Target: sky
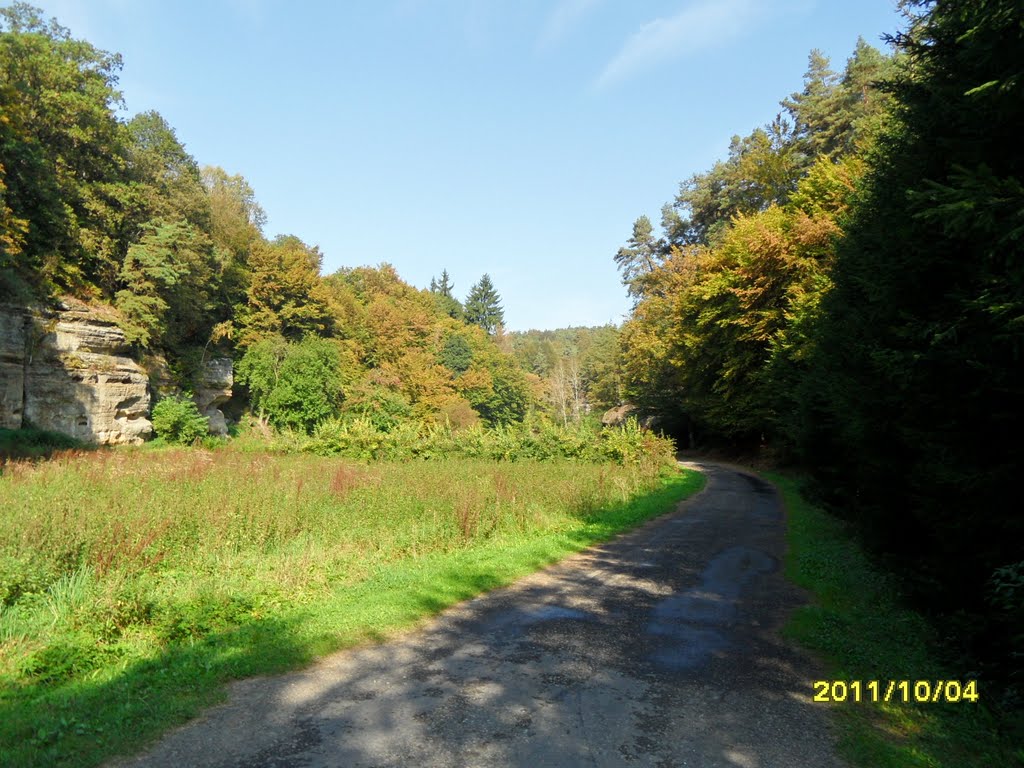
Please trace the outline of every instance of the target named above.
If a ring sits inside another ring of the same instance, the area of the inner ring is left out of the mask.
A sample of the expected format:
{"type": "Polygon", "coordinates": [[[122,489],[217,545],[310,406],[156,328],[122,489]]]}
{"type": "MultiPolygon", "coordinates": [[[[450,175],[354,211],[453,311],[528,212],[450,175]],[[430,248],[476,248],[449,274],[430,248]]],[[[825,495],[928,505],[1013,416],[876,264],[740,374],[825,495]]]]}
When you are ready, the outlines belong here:
{"type": "Polygon", "coordinates": [[[487,272],[501,295],[509,330],[621,323],[631,306],[612,259],[642,213],[657,223],[662,205],[674,198],[680,182],[726,156],[730,138],[771,121],[787,95],[801,89],[810,49],[821,49],[840,70],[860,36],[874,45],[902,27],[895,0],[339,0],[335,2],[256,0],[33,0],[75,35],[125,58],[120,80],[127,116],[152,109],[162,113],[196,161],[245,176],[267,214],[266,235],[293,234],[321,248],[325,274],[343,267],[392,263],[406,282],[424,288],[446,268],[460,299],[487,272]]]}

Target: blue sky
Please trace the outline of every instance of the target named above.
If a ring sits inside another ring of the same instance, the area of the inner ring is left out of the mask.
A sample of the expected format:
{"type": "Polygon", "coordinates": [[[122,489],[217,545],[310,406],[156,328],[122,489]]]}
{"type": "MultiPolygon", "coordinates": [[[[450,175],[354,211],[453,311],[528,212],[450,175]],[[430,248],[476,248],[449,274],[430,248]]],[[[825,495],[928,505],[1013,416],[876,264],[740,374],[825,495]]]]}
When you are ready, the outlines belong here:
{"type": "Polygon", "coordinates": [[[819,47],[840,69],[860,35],[873,44],[901,27],[894,0],[401,0],[314,2],[262,0],[34,0],[78,36],[125,57],[121,83],[129,113],[154,109],[162,113],[197,160],[247,177],[268,215],[267,235],[290,233],[322,248],[325,273],[346,266],[392,262],[405,280],[422,287],[447,267],[460,297],[486,271],[503,297],[507,326],[515,330],[620,322],[630,305],[611,259],[641,213],[656,218],[681,181],[725,155],[731,135],[746,133],[774,117],[780,100],[800,87],[810,49],[819,47]]]}

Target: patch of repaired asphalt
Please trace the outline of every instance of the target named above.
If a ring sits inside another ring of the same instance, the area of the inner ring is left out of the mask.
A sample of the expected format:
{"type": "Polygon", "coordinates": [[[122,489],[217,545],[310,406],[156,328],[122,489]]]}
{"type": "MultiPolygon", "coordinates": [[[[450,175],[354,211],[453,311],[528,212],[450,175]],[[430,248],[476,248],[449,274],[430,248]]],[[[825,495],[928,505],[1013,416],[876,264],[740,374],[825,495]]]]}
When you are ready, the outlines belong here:
{"type": "Polygon", "coordinates": [[[739,768],[838,766],[825,710],[809,701],[814,662],[781,640],[777,630],[804,597],[778,571],[785,545],[782,507],[770,484],[720,464],[695,464],[709,477],[706,489],[670,515],[522,580],[445,612],[425,627],[386,644],[338,653],[302,672],[238,682],[229,687],[229,701],[163,738],[143,756],[116,763],[123,766],[267,766],[281,768],[332,766],[695,766],[739,768]]]}

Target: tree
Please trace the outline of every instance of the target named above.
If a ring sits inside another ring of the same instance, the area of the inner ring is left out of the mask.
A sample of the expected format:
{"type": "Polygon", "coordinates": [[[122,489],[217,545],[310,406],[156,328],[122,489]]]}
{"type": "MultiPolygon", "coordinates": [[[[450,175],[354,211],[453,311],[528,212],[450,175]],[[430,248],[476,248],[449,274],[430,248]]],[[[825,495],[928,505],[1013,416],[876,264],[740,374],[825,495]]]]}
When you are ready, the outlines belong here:
{"type": "Polygon", "coordinates": [[[648,279],[661,261],[662,244],[653,236],[653,227],[648,216],[641,216],[634,222],[632,235],[626,246],[619,249],[614,258],[617,265],[622,274],[622,283],[627,286],[628,293],[636,299],[642,298],[649,288],[648,279]]]}
{"type": "Polygon", "coordinates": [[[467,322],[479,326],[490,335],[494,335],[504,322],[504,315],[499,296],[488,274],[484,274],[478,283],[472,287],[465,303],[465,318],[467,322]]]}
{"type": "Polygon", "coordinates": [[[210,235],[214,245],[218,276],[215,312],[218,322],[231,322],[236,307],[246,302],[246,292],[250,285],[251,271],[250,262],[253,252],[265,245],[262,230],[266,222],[266,214],[256,200],[254,191],[242,175],[228,175],[221,167],[205,166],[201,172],[201,182],[208,196],[210,216],[210,235]]]}
{"type": "Polygon", "coordinates": [[[248,348],[237,368],[238,380],[248,387],[253,408],[276,427],[298,429],[308,433],[320,422],[338,414],[344,398],[342,362],[336,342],[309,336],[297,343],[288,342],[280,337],[269,337],[255,343],[248,348]]]}
{"type": "Polygon", "coordinates": [[[794,120],[796,138],[808,163],[820,157],[836,159],[855,150],[857,144],[874,131],[877,121],[891,105],[891,98],[877,85],[891,74],[895,60],[859,38],[855,50],[847,62],[842,77],[832,71],[827,58],[817,50],[811,52],[802,92],[793,94],[781,103],[794,120]]]}
{"type": "Polygon", "coordinates": [[[122,196],[127,137],[113,110],[123,104],[116,86],[122,59],[71,37],[70,31],[53,21],[45,21],[39,10],[21,2],[0,10],[0,93],[5,117],[11,121],[11,129],[5,129],[0,147],[0,165],[5,166],[6,203],[15,219],[27,222],[21,254],[29,280],[37,285],[49,283],[62,290],[80,290],[85,285],[99,286],[109,297],[117,287],[120,256],[116,232],[122,196]]]}
{"type": "Polygon", "coordinates": [[[24,238],[28,225],[27,220],[16,218],[6,201],[7,188],[4,182],[5,168],[0,164],[0,293],[16,293],[20,287],[17,280],[14,276],[18,262],[18,257],[24,247],[24,238]]]}
{"type": "Polygon", "coordinates": [[[623,397],[620,352],[620,330],[612,325],[600,327],[589,329],[589,342],[582,353],[582,372],[588,406],[604,410],[620,405],[623,397]]]}
{"type": "Polygon", "coordinates": [[[462,305],[454,296],[454,285],[451,281],[446,269],[443,269],[440,280],[432,278],[430,288],[431,293],[437,298],[438,304],[445,313],[454,319],[461,320],[464,318],[464,309],[462,305]]]}
{"type": "Polygon", "coordinates": [[[173,129],[159,113],[151,111],[134,116],[126,125],[129,140],[127,150],[127,176],[136,186],[136,194],[132,196],[131,203],[136,209],[139,223],[158,218],[183,221],[200,230],[210,231],[210,204],[202,184],[198,165],[178,139],[173,129]]]}
{"type": "Polygon", "coordinates": [[[292,236],[280,236],[271,243],[259,245],[250,256],[251,280],[246,294],[248,302],[238,312],[242,333],[240,343],[244,346],[269,336],[279,335],[291,340],[298,340],[307,334],[326,334],[330,328],[331,320],[328,304],[329,298],[320,280],[321,254],[317,248],[305,245],[299,238],[292,236]]]}
{"type": "Polygon", "coordinates": [[[489,426],[504,425],[522,421],[526,414],[530,401],[529,389],[522,371],[506,358],[489,369],[490,386],[484,388],[474,395],[467,392],[467,397],[474,408],[489,426]]]}
{"type": "Polygon", "coordinates": [[[800,140],[806,143],[808,155],[828,154],[835,149],[825,135],[825,127],[832,122],[837,105],[837,95],[840,79],[839,75],[830,68],[830,61],[819,49],[813,49],[808,58],[808,69],[804,76],[804,87],[801,92],[792,94],[780,104],[790,113],[794,123],[794,133],[800,140]]]}
{"type": "Polygon", "coordinates": [[[454,284],[451,281],[446,269],[443,269],[440,280],[433,279],[432,277],[430,291],[445,297],[453,297],[454,284]]]}
{"type": "Polygon", "coordinates": [[[585,402],[583,387],[583,381],[578,357],[574,355],[566,355],[559,359],[557,364],[548,379],[548,394],[555,412],[561,419],[564,426],[571,422],[578,423],[584,412],[585,402]]]}
{"type": "Polygon", "coordinates": [[[165,341],[175,345],[200,335],[208,307],[208,285],[211,274],[210,261],[210,240],[185,221],[166,222],[159,220],[150,223],[140,241],[131,246],[121,268],[119,277],[125,287],[116,293],[116,304],[124,318],[124,330],[129,341],[147,348],[165,341]]]}
{"type": "Polygon", "coordinates": [[[449,369],[456,377],[468,370],[473,361],[473,352],[468,342],[460,335],[452,334],[447,339],[438,356],[439,363],[449,369]]]}
{"type": "Polygon", "coordinates": [[[956,623],[975,635],[964,643],[989,652],[1006,675],[1012,668],[1010,638],[1024,631],[998,622],[985,605],[986,585],[999,569],[1020,561],[1024,518],[1014,511],[1024,459],[1012,442],[1024,429],[1024,251],[1024,155],[1020,150],[1020,126],[1024,124],[1024,35],[1018,0],[948,0],[934,3],[908,2],[912,26],[896,40],[904,59],[886,89],[895,99],[895,113],[882,130],[837,250],[832,289],[823,299],[808,371],[801,393],[802,456],[813,468],[821,491],[860,523],[875,544],[901,564],[918,597],[942,612],[968,611],[956,623]]]}
{"type": "Polygon", "coordinates": [[[215,245],[229,255],[230,260],[244,268],[252,252],[262,241],[262,230],[266,222],[266,214],[255,198],[255,192],[242,175],[229,175],[222,168],[215,166],[205,166],[201,172],[201,181],[209,199],[211,223],[211,235],[215,245]]]}
{"type": "Polygon", "coordinates": [[[209,435],[209,418],[201,415],[194,401],[187,394],[181,397],[173,396],[160,399],[152,410],[152,423],[155,434],[169,443],[189,445],[209,435]]]}

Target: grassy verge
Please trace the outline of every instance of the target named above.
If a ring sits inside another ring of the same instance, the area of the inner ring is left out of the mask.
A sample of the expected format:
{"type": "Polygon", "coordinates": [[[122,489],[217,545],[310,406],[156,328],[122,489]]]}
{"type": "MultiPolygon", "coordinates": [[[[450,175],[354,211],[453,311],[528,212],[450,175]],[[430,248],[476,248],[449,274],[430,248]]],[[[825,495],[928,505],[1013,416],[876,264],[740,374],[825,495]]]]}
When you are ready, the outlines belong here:
{"type": "Polygon", "coordinates": [[[597,465],[564,461],[504,463],[467,459],[365,466],[329,458],[167,450],[101,452],[44,463],[7,465],[0,477],[0,494],[11,512],[0,518],[0,765],[95,765],[107,757],[131,751],[219,698],[224,681],[294,668],[332,650],[382,638],[463,599],[501,585],[665,511],[703,485],[703,477],[645,466],[597,465]]]}
{"type": "MultiPolygon", "coordinates": [[[[829,680],[910,680],[964,680],[966,671],[947,669],[937,658],[933,630],[919,615],[899,605],[892,582],[868,561],[842,522],[803,500],[794,479],[769,473],[784,496],[789,515],[787,577],[813,593],[813,602],[796,613],[787,628],[788,635],[824,656],[829,680]]],[[[1006,727],[984,703],[986,691],[981,687],[979,703],[938,704],[854,703],[823,705],[835,707],[840,730],[840,749],[853,765],[874,768],[959,768],[1024,765],[1024,750],[1006,734],[1006,727]]]]}

